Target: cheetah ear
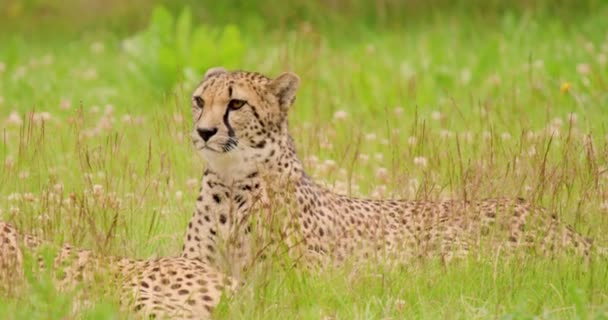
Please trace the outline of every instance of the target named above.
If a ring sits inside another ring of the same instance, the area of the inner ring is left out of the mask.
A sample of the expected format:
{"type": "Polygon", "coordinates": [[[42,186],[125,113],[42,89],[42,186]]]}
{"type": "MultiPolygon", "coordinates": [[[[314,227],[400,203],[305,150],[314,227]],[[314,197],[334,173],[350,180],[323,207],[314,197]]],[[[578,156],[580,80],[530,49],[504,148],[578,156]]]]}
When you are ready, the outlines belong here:
{"type": "Polygon", "coordinates": [[[203,82],[211,77],[224,73],[227,73],[227,71],[225,68],[221,67],[213,67],[209,69],[208,69],[204,76],[203,82]]]}
{"type": "Polygon", "coordinates": [[[294,102],[296,93],[300,83],[299,77],[295,73],[287,72],[283,73],[276,78],[270,82],[269,87],[271,91],[278,99],[281,109],[285,110],[291,106],[294,102]]]}

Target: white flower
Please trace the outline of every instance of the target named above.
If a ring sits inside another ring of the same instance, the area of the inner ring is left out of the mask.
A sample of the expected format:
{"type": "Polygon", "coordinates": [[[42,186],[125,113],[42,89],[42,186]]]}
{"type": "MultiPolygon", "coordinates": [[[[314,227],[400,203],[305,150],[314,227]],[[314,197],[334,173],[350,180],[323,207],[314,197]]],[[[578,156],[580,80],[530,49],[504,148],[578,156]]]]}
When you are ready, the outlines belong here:
{"type": "Polygon", "coordinates": [[[413,161],[415,165],[420,166],[418,167],[423,167],[423,168],[427,166],[428,162],[427,158],[420,156],[419,157],[415,157],[413,161]]]}
{"type": "Polygon", "coordinates": [[[380,180],[385,180],[388,178],[389,174],[388,170],[386,168],[382,167],[381,167],[376,170],[376,178],[380,180]]]}
{"type": "Polygon", "coordinates": [[[331,169],[336,167],[336,162],[334,160],[328,159],[323,162],[325,163],[323,163],[326,168],[331,169]]]}
{"type": "Polygon", "coordinates": [[[30,176],[29,171],[21,171],[19,174],[19,178],[23,180],[27,179],[30,176]]]}
{"type": "Polygon", "coordinates": [[[59,193],[57,194],[63,193],[64,188],[63,184],[59,183],[58,183],[53,186],[53,188],[54,192],[59,193]]]}
{"type": "Polygon", "coordinates": [[[415,145],[417,142],[417,138],[414,136],[410,136],[407,141],[409,145],[415,145]]]}
{"type": "Polygon", "coordinates": [[[103,186],[98,184],[94,184],[96,185],[93,185],[93,195],[96,196],[101,196],[103,194],[104,190],[103,186]]]}
{"type": "Polygon", "coordinates": [[[18,112],[14,111],[12,111],[9,115],[6,121],[9,124],[16,125],[20,125],[24,122],[23,121],[21,117],[18,112]]]}
{"type": "Polygon", "coordinates": [[[348,113],[347,112],[343,110],[340,110],[335,112],[333,118],[336,120],[342,120],[348,117],[348,113]]]}
{"type": "Polygon", "coordinates": [[[65,110],[66,110],[70,109],[71,105],[71,101],[70,101],[66,99],[62,99],[60,103],[60,109],[65,110]]]}
{"type": "Polygon", "coordinates": [[[582,63],[577,65],[577,72],[581,74],[582,75],[586,75],[590,73],[591,71],[591,67],[587,64],[582,63]]]}
{"type": "Polygon", "coordinates": [[[440,132],[440,137],[444,139],[447,139],[452,137],[453,133],[450,131],[446,129],[442,129],[440,132]]]}
{"type": "Polygon", "coordinates": [[[440,120],[442,117],[442,113],[439,111],[433,111],[431,114],[431,118],[434,120],[440,120]]]}
{"type": "Polygon", "coordinates": [[[21,194],[19,193],[12,193],[8,195],[7,198],[8,201],[17,201],[21,199],[21,194]]]}

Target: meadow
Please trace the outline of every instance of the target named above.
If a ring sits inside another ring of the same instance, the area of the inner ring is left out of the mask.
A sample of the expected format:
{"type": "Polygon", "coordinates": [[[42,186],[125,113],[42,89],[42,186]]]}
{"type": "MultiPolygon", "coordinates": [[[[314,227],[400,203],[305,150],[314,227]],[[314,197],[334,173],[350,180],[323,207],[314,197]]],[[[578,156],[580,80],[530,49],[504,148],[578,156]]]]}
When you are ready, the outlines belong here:
{"type": "MultiPolygon", "coordinates": [[[[310,174],[338,192],[364,197],[417,199],[519,197],[543,206],[602,247],[608,247],[608,23],[608,6],[601,1],[516,2],[503,8],[500,1],[440,3],[432,10],[414,1],[369,3],[343,0],[327,6],[317,2],[293,1],[293,7],[260,3],[254,15],[252,5],[235,1],[200,6],[193,2],[167,2],[167,9],[137,1],[131,6],[113,0],[96,15],[94,7],[82,11],[59,4],[47,8],[36,1],[23,5],[15,0],[0,6],[0,103],[0,218],[53,243],[71,243],[104,254],[146,258],[179,254],[205,164],[190,145],[190,94],[206,69],[216,65],[259,72],[273,76],[291,70],[301,77],[302,85],[289,119],[293,137],[310,174]]],[[[552,318],[608,319],[608,259],[600,258],[503,257],[499,252],[448,265],[435,261],[416,261],[399,269],[372,265],[367,269],[338,268],[321,274],[278,265],[251,277],[242,289],[223,300],[215,315],[219,319],[453,319],[492,318],[511,319],[552,318]]],[[[29,277],[30,285],[24,294],[0,297],[0,319],[123,319],[111,289],[88,297],[94,302],[76,314],[74,293],[57,291],[48,279],[29,277]]]]}

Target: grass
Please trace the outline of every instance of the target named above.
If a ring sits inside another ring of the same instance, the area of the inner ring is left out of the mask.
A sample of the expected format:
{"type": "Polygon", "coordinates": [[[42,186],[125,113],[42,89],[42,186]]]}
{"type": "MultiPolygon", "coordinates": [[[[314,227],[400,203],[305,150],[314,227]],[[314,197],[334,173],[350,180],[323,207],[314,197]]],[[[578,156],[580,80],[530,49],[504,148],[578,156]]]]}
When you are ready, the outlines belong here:
{"type": "MultiPolygon", "coordinates": [[[[346,20],[337,16],[322,23],[301,21],[270,30],[254,18],[238,24],[244,55],[221,63],[273,75],[293,69],[304,81],[291,117],[292,134],[310,173],[336,190],[369,197],[435,199],[445,197],[468,198],[521,196],[547,207],[580,232],[606,247],[608,224],[608,113],[608,79],[605,74],[608,52],[608,6],[596,5],[594,9],[563,19],[522,11],[495,11],[490,20],[463,10],[437,12],[415,22],[378,26],[346,20]]],[[[95,28],[77,36],[22,32],[2,34],[0,56],[0,161],[0,218],[55,243],[68,242],[103,253],[144,258],[178,254],[204,164],[193,152],[187,136],[190,129],[188,95],[200,77],[200,69],[183,73],[181,83],[168,87],[159,86],[141,66],[145,59],[124,51],[124,40],[135,32],[95,28]]],[[[217,313],[218,318],[374,319],[379,318],[608,318],[608,264],[604,258],[585,263],[573,258],[553,260],[537,257],[510,259],[490,254],[447,266],[431,261],[396,269],[372,265],[368,270],[340,269],[317,274],[274,266],[253,278],[234,297],[224,299],[217,313]]],[[[116,298],[100,294],[82,316],[72,314],[73,295],[58,293],[49,282],[35,280],[25,295],[0,301],[0,319],[85,318],[102,319],[118,317],[116,298]]]]}

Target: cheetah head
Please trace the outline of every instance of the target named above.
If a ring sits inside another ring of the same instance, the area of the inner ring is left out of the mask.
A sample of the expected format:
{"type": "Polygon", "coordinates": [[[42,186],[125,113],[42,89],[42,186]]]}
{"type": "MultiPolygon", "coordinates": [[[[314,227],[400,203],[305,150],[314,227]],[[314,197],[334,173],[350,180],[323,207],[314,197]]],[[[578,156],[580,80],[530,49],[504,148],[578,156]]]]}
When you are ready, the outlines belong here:
{"type": "Polygon", "coordinates": [[[192,110],[194,125],[191,135],[194,146],[214,171],[225,172],[237,170],[247,171],[252,166],[260,166],[272,153],[272,149],[287,136],[287,111],[294,101],[296,92],[300,82],[298,76],[292,73],[284,73],[274,79],[252,72],[236,71],[232,72],[218,66],[207,71],[201,84],[197,87],[192,95],[192,110]]]}

